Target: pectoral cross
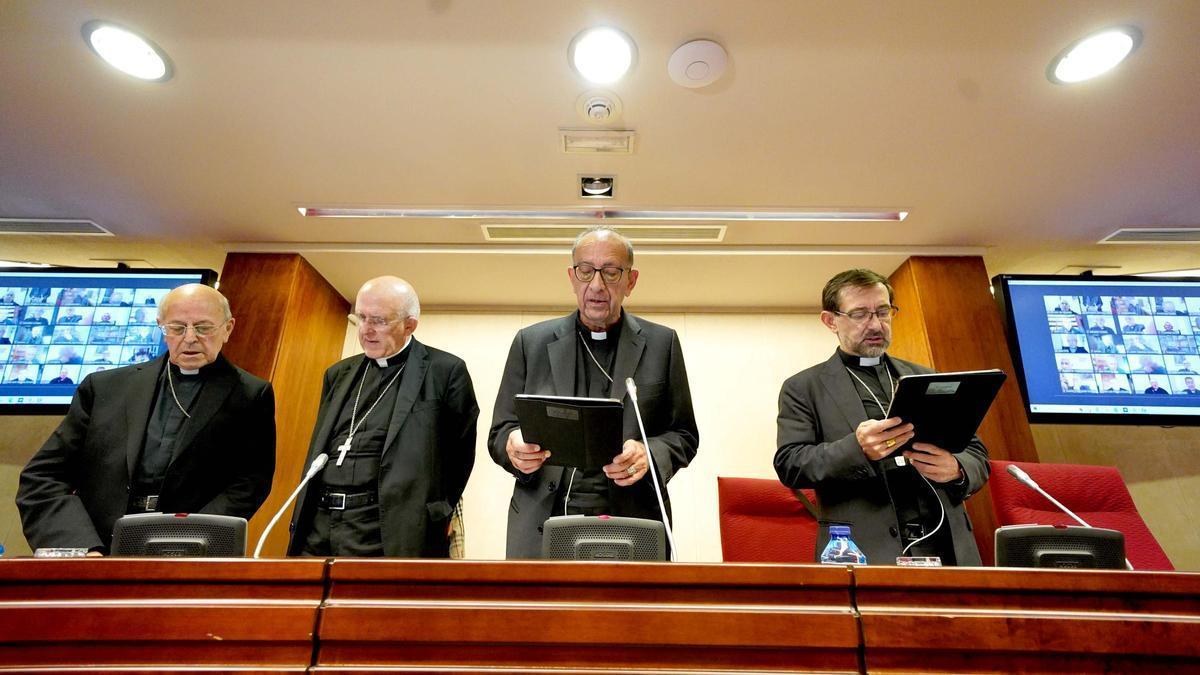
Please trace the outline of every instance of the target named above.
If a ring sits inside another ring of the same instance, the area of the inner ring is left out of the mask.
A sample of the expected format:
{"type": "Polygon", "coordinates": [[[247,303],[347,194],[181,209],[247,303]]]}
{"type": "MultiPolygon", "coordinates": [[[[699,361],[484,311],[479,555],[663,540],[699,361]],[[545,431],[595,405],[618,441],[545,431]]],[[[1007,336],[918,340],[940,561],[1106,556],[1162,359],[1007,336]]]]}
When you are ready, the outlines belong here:
{"type": "Polygon", "coordinates": [[[344,443],[337,447],[338,455],[336,462],[336,466],[342,466],[347,453],[350,449],[353,436],[348,436],[344,443]]]}

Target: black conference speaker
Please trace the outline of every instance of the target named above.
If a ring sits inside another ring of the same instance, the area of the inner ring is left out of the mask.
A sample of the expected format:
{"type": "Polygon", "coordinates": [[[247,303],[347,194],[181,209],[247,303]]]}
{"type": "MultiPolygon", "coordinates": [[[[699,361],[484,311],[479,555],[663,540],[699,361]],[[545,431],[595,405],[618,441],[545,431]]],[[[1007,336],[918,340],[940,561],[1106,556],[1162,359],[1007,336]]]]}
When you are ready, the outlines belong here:
{"type": "Polygon", "coordinates": [[[1108,529],[1072,526],[1011,525],[998,528],[995,533],[995,552],[996,566],[1013,567],[1103,569],[1125,569],[1125,542],[1122,532],[1108,529]]]}
{"type": "Polygon", "coordinates": [[[245,555],[247,543],[247,520],[238,517],[206,514],[181,514],[144,513],[125,515],[115,523],[111,551],[113,556],[208,557],[240,557],[245,555]]]}
{"type": "Polygon", "coordinates": [[[663,561],[667,559],[665,529],[662,522],[655,520],[609,516],[590,516],[575,515],[551,517],[545,523],[543,529],[542,557],[546,559],[569,560],[622,560],[663,561]]]}

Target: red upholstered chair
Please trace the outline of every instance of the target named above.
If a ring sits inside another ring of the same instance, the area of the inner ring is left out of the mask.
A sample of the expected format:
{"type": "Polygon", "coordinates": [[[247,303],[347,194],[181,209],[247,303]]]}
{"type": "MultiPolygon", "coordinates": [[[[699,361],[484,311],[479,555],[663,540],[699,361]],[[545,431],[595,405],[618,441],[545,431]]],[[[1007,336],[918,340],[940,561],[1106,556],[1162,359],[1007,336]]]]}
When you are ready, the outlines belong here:
{"type": "MultiPolygon", "coordinates": [[[[818,523],[790,488],[773,479],[718,477],[719,518],[723,558],[725,562],[814,562],[818,523]]],[[[816,506],[815,494],[812,490],[802,490],[811,503],[816,506]]]]}
{"type": "Polygon", "coordinates": [[[1033,524],[1046,525],[1074,525],[1078,524],[1041,495],[1022,484],[1007,473],[1007,465],[1014,464],[1026,472],[1035,482],[1069,509],[1092,526],[1120,531],[1125,537],[1126,557],[1136,570],[1174,570],[1173,566],[1138,512],[1124,481],[1116,468],[1089,465],[1027,463],[991,460],[991,475],[989,482],[995,514],[999,525],[1033,524]]]}

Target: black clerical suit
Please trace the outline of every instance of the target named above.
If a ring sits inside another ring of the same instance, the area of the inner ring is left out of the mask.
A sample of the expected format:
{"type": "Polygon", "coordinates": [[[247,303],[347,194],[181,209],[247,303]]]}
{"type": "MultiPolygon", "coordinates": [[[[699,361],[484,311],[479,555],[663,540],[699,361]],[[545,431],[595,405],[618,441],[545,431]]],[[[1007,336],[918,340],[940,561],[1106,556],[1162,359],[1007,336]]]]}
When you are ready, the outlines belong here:
{"type": "Polygon", "coordinates": [[[363,354],[350,357],[331,366],[324,375],[320,406],[304,470],[322,451],[331,457],[324,470],[301,492],[293,515],[288,555],[325,554],[309,537],[316,528],[327,546],[329,526],[349,518],[351,554],[402,557],[449,557],[448,524],[473,468],[478,408],[469,373],[463,359],[413,340],[383,368],[363,354]],[[356,425],[361,421],[343,467],[336,466],[340,447],[349,432],[349,420],[356,395],[359,399],[356,425]],[[374,495],[362,505],[332,510],[329,506],[347,506],[325,498],[328,493],[374,495]],[[379,403],[368,416],[365,411],[378,399],[379,403]],[[388,380],[398,374],[398,379],[388,388],[388,380]]]}
{"type": "Polygon", "coordinates": [[[195,375],[183,375],[172,365],[176,392],[191,418],[179,414],[165,378],[166,355],[147,363],[93,373],[77,389],[66,417],[21,473],[16,500],[27,539],[32,547],[74,547],[103,550],[109,546],[114,522],[125,513],[150,511],[204,513],[251,518],[270,491],[275,459],[274,397],[271,384],[234,366],[221,355],[195,375]],[[158,496],[147,509],[145,497],[158,496]],[[143,499],[140,507],[133,504],[135,497],[143,499]]]}
{"type": "MultiPolygon", "coordinates": [[[[517,478],[508,516],[507,558],[539,558],[541,553],[543,523],[552,515],[562,515],[564,483],[570,480],[572,470],[549,464],[528,475],[513,467],[505,450],[509,434],[520,425],[515,412],[514,396],[521,393],[566,396],[588,395],[599,371],[592,372],[588,384],[580,383],[580,371],[593,367],[584,346],[577,312],[567,316],[535,324],[519,331],[512,344],[497,396],[488,446],[494,461],[517,478]]],[[[696,453],[699,439],[681,347],[675,331],[623,311],[619,329],[607,396],[625,401],[622,438],[641,440],[633,407],[626,395],[625,379],[632,376],[638,388],[638,401],[668,510],[670,506],[665,485],[677,471],[688,465],[696,453]]],[[[601,495],[612,515],[661,520],[650,472],[646,472],[640,481],[626,488],[606,480],[607,495],[601,495]]],[[[618,446],[611,451],[614,457],[623,450],[618,446]]]]}
{"type": "MultiPolygon", "coordinates": [[[[774,464],[781,482],[792,488],[816,488],[822,524],[813,560],[828,542],[828,524],[848,524],[853,538],[872,564],[893,564],[907,542],[915,537],[904,531],[906,523],[914,522],[903,512],[919,511],[921,524],[929,531],[934,530],[940,510],[933,513],[919,504],[922,489],[932,500],[933,494],[911,467],[898,467],[887,472],[880,462],[868,460],[856,438],[854,429],[869,417],[863,400],[868,397],[848,371],[844,355],[839,349],[829,360],[787,378],[779,395],[777,446],[774,464]]],[[[987,451],[977,437],[956,456],[966,480],[945,484],[932,483],[945,512],[954,561],[958,565],[981,565],[981,560],[963,501],[982,487],[988,476],[987,451]]],[[[935,372],[919,365],[891,357],[884,357],[895,376],[935,372]]],[[[885,409],[890,399],[890,391],[887,400],[879,400],[885,409]]],[[[925,555],[925,551],[913,550],[909,554],[925,555]]],[[[878,411],[869,418],[883,419],[878,411]]]]}

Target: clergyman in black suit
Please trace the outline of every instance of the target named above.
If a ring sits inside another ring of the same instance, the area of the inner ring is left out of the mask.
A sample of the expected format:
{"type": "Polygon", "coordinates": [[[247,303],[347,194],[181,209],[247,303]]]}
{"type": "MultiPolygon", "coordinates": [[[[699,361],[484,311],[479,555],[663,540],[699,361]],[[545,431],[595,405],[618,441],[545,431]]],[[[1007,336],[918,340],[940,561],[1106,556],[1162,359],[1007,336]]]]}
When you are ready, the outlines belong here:
{"type": "Polygon", "coordinates": [[[449,557],[449,523],[474,465],[478,405],[464,360],[413,339],[421,310],[415,289],[402,279],[384,276],[367,282],[358,292],[351,321],[357,325],[357,336],[365,354],[345,358],[325,371],[319,410],[304,471],[323,452],[331,457],[323,470],[302,492],[293,516],[288,555],[424,557],[449,557]]]}
{"type": "Polygon", "coordinates": [[[206,513],[251,518],[270,491],[275,459],[274,395],[270,384],[234,366],[219,353],[232,332],[234,321],[226,298],[210,287],[192,283],[167,293],[158,313],[169,353],[151,362],[89,374],[77,389],[66,417],[21,473],[16,501],[30,546],[86,548],[96,556],[108,550],[114,522],[124,514],[149,512],[206,513]]]}
{"type": "Polygon", "coordinates": [[[989,475],[987,450],[976,437],[964,448],[942,448],[926,443],[915,443],[903,452],[904,464],[896,462],[892,452],[914,438],[913,426],[898,418],[885,418],[900,376],[933,372],[925,367],[886,355],[892,338],[893,292],[886,278],[870,270],[857,269],[840,273],[829,280],[823,290],[821,322],[838,337],[839,347],[829,359],[787,378],[779,395],[775,468],[782,483],[793,488],[816,488],[822,525],[813,559],[828,541],[828,524],[845,524],[871,564],[894,564],[898,555],[939,556],[944,565],[981,565],[981,559],[963,501],[982,488],[989,475]]]}
{"type": "Polygon", "coordinates": [[[695,457],[699,440],[681,346],[675,331],[623,311],[622,304],[638,281],[638,270],[633,268],[633,248],[627,239],[611,228],[601,227],[586,231],[577,238],[572,251],[573,265],[565,270],[577,298],[578,312],[520,329],[512,343],[496,401],[488,443],[493,460],[516,478],[508,513],[507,558],[540,558],[543,523],[554,514],[612,515],[662,520],[648,465],[650,459],[641,440],[632,404],[626,402],[622,427],[623,447],[612,449],[613,460],[598,471],[543,464],[553,450],[524,442],[513,400],[516,393],[625,399],[627,378],[632,377],[637,386],[641,411],[665,501],[667,481],[695,457]]]}

